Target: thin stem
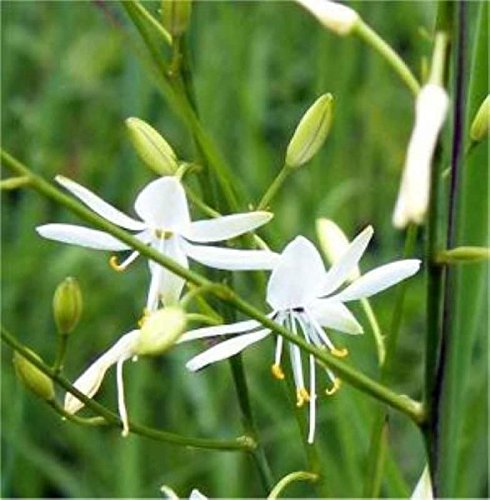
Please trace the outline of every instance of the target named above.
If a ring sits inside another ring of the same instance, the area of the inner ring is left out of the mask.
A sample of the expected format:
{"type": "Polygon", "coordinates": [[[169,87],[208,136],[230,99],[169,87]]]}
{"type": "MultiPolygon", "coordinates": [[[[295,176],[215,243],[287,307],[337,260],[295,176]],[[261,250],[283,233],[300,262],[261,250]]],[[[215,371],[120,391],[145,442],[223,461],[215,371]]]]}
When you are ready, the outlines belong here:
{"type": "Polygon", "coordinates": [[[267,498],[269,500],[276,500],[286,487],[293,482],[298,481],[309,481],[314,482],[318,480],[318,475],[310,472],[304,471],[295,471],[283,477],[274,487],[267,498]]]}
{"type": "Polygon", "coordinates": [[[267,209],[272,199],[277,193],[280,188],[285,181],[293,170],[290,166],[284,165],[269,187],[265,193],[257,206],[257,210],[263,210],[267,209]]]}
{"type": "Polygon", "coordinates": [[[64,359],[65,359],[66,351],[68,343],[68,335],[64,334],[59,335],[57,356],[53,365],[53,369],[55,374],[60,374],[63,369],[64,359]]]}
{"type": "MultiPolygon", "coordinates": [[[[130,432],[136,434],[152,439],[177,445],[196,448],[233,451],[240,451],[253,452],[256,446],[255,441],[249,436],[241,436],[232,440],[220,440],[188,437],[151,428],[134,422],[130,422],[130,432]]],[[[48,366],[34,355],[20,343],[2,326],[1,331],[1,339],[14,350],[19,353],[30,362],[64,389],[72,394],[86,406],[105,419],[108,425],[121,428],[122,423],[118,416],[102,405],[94,401],[77,389],[65,378],[55,373],[53,369],[48,366]]]]}
{"type": "Polygon", "coordinates": [[[379,366],[383,366],[385,361],[386,355],[386,349],[384,340],[382,332],[374,312],[370,303],[367,298],[362,298],[361,303],[362,307],[370,325],[375,341],[377,350],[378,360],[379,366]]]}
{"type": "Polygon", "coordinates": [[[382,412],[377,415],[371,437],[371,441],[369,451],[368,473],[366,475],[366,480],[364,488],[364,496],[368,498],[378,498],[381,488],[388,442],[388,413],[382,412]]]}
{"type": "Polygon", "coordinates": [[[404,82],[414,95],[417,95],[420,89],[419,83],[411,71],[402,59],[393,48],[389,46],[385,40],[363,21],[359,20],[354,29],[355,34],[383,57],[386,61],[400,78],[404,82]]]}
{"type": "Polygon", "coordinates": [[[30,181],[27,176],[18,176],[0,181],[0,190],[15,190],[24,187],[28,185],[30,181]]]}
{"type": "Polygon", "coordinates": [[[58,189],[30,170],[3,150],[0,150],[0,157],[5,166],[11,170],[22,175],[29,175],[31,180],[30,186],[48,198],[63,205],[81,218],[95,227],[110,234],[145,256],[195,285],[202,286],[210,286],[211,293],[221,300],[229,304],[239,311],[258,321],[267,328],[280,335],[314,356],[317,360],[338,373],[344,380],[360,390],[408,415],[415,421],[419,423],[424,420],[424,413],[419,403],[406,396],[399,395],[356,370],[324,350],[308,344],[305,340],[279,325],[256,308],[242,299],[226,285],[214,283],[201,275],[182,266],[172,259],[145,244],[125,231],[92,212],[80,203],[67,196],[58,189]]]}
{"type": "Polygon", "coordinates": [[[93,427],[98,426],[109,425],[109,422],[105,418],[100,416],[96,417],[86,418],[71,414],[67,412],[62,405],[55,400],[47,401],[47,402],[64,420],[68,420],[78,425],[89,426],[93,427]]]}

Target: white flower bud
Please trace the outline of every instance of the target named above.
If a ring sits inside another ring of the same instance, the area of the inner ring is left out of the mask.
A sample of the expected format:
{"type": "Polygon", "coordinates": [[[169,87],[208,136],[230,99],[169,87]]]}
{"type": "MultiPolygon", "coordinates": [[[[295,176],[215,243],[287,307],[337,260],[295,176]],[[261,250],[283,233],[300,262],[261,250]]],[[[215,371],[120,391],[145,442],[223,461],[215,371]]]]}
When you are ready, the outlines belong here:
{"type": "Polygon", "coordinates": [[[299,167],[311,159],[322,146],[330,130],[333,114],[333,97],[330,93],[320,96],[306,112],[300,121],[292,137],[288,146],[285,161],[287,166],[294,168],[299,167]]]}
{"type": "MultiPolygon", "coordinates": [[[[349,241],[342,229],[333,221],[325,218],[321,218],[316,220],[316,229],[321,249],[324,253],[327,259],[331,265],[338,261],[346,252],[349,247],[349,241]]],[[[352,271],[348,277],[348,281],[351,282],[359,278],[361,274],[358,265],[352,271]]]]}
{"type": "Polygon", "coordinates": [[[339,35],[347,35],[351,33],[355,25],[361,19],[358,13],[349,7],[329,0],[295,0],[315,16],[320,22],[324,26],[339,35]]]}
{"type": "Polygon", "coordinates": [[[126,120],[126,124],[130,139],[140,159],[150,168],[159,175],[173,175],[176,171],[178,167],[177,159],[174,151],[164,138],[152,127],[141,119],[131,117],[126,120]]]}
{"type": "Polygon", "coordinates": [[[478,142],[485,138],[488,134],[490,123],[490,95],[487,96],[482,103],[479,108],[475,116],[471,125],[470,132],[470,137],[473,141],[478,142]]]}
{"type": "Polygon", "coordinates": [[[415,115],[415,123],[409,143],[407,153],[403,175],[393,217],[393,223],[395,227],[402,228],[411,222],[418,224],[422,223],[428,206],[431,174],[431,163],[438,137],[447,114],[449,99],[445,89],[435,84],[427,84],[422,88],[417,97],[415,115]]]}
{"type": "Polygon", "coordinates": [[[135,349],[135,353],[139,355],[156,355],[160,354],[172,346],[183,332],[186,325],[186,317],[184,312],[180,307],[174,306],[169,306],[154,312],[144,319],[135,349]]]}

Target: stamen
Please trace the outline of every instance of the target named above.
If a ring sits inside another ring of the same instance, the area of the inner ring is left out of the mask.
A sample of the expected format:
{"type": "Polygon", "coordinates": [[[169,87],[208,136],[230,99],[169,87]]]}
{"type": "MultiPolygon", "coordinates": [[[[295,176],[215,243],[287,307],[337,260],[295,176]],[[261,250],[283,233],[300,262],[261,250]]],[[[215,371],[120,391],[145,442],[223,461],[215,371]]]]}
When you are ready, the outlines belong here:
{"type": "Polygon", "coordinates": [[[161,229],[155,229],[155,234],[156,238],[162,240],[166,240],[170,239],[173,235],[174,234],[170,231],[166,231],[161,229]]]}
{"type": "Polygon", "coordinates": [[[273,364],[271,367],[271,371],[273,376],[277,379],[279,380],[283,380],[285,377],[285,375],[280,365],[278,364],[273,364]]]}
{"type": "Polygon", "coordinates": [[[121,272],[125,270],[139,255],[139,251],[135,251],[130,254],[128,258],[124,260],[121,264],[118,264],[116,256],[111,256],[110,260],[109,258],[109,263],[112,268],[116,271],[121,272]]]}
{"type": "Polygon", "coordinates": [[[124,268],[120,265],[117,262],[117,256],[111,256],[109,260],[109,263],[112,269],[118,272],[120,272],[124,271],[124,268]]]}
{"type": "Polygon", "coordinates": [[[334,347],[330,349],[331,354],[334,356],[341,358],[346,357],[348,354],[349,353],[347,348],[338,349],[334,347]]]}
{"type": "Polygon", "coordinates": [[[304,403],[310,400],[310,396],[307,390],[303,387],[297,390],[297,401],[296,406],[298,407],[302,407],[304,403]]]}
{"type": "Polygon", "coordinates": [[[335,378],[333,382],[333,386],[329,389],[326,389],[326,395],[330,396],[334,394],[340,389],[341,385],[341,381],[339,378],[335,378]]]}

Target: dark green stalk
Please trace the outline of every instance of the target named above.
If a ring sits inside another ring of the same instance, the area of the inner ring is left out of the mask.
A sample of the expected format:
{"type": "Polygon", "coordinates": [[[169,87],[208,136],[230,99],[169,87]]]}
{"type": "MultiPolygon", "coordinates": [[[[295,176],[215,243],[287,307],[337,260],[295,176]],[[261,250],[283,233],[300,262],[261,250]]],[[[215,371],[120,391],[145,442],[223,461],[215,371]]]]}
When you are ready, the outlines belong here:
{"type": "Polygon", "coordinates": [[[283,337],[287,340],[297,345],[303,350],[311,354],[322,364],[332,369],[344,380],[360,390],[401,411],[406,414],[416,422],[421,423],[425,417],[420,404],[407,396],[399,395],[354,369],[325,350],[313,346],[309,344],[299,336],[294,334],[268,317],[259,310],[241,298],[226,285],[214,283],[197,273],[181,266],[177,262],[145,244],[125,231],[92,212],[80,203],[71,198],[30,170],[3,150],[0,150],[0,157],[4,165],[11,170],[21,175],[29,175],[31,180],[30,187],[54,201],[63,205],[84,220],[95,227],[110,234],[145,256],[195,285],[209,287],[211,293],[215,296],[251,318],[255,319],[267,328],[283,337]]]}
{"type": "MultiPolygon", "coordinates": [[[[256,446],[255,441],[249,436],[241,436],[232,440],[218,440],[188,437],[151,428],[143,425],[130,422],[130,432],[136,434],[152,439],[177,445],[196,448],[209,449],[228,451],[242,451],[253,452],[256,446]]],[[[118,416],[102,405],[89,398],[77,389],[65,378],[58,374],[51,368],[35,356],[19,342],[2,326],[1,333],[1,339],[14,350],[19,353],[30,362],[64,389],[72,394],[89,408],[96,413],[105,419],[108,425],[121,428],[122,423],[118,416]]]]}

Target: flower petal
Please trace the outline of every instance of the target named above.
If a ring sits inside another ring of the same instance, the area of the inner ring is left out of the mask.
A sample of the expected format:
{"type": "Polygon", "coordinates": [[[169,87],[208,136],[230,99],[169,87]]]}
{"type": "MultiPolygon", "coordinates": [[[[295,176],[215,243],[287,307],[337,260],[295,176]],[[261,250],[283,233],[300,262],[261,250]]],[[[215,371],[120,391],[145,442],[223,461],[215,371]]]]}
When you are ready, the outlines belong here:
{"type": "MultiPolygon", "coordinates": [[[[133,354],[133,348],[139,334],[139,330],[134,330],[122,336],[108,351],[107,351],[94,362],[74,383],[74,387],[84,393],[88,398],[92,398],[97,392],[102,382],[104,376],[106,372],[111,366],[119,361],[129,359],[133,354]]],[[[85,405],[69,392],[65,395],[64,408],[68,413],[73,414],[79,411],[85,405]]]]}
{"type": "Polygon", "coordinates": [[[48,224],[36,227],[36,230],[42,237],[53,240],[89,248],[101,250],[120,251],[130,249],[126,244],[118,240],[111,235],[104,232],[87,228],[82,226],[67,224],[48,224]]]}
{"type": "Polygon", "coordinates": [[[247,320],[230,324],[226,324],[201,328],[190,331],[184,334],[178,339],[177,343],[198,339],[223,335],[240,333],[251,330],[261,325],[257,320],[247,320]]]}
{"type": "Polygon", "coordinates": [[[182,232],[183,236],[192,241],[200,243],[207,242],[214,242],[226,240],[253,230],[263,225],[271,220],[273,216],[271,212],[257,211],[256,212],[244,213],[225,216],[212,219],[193,222],[182,232]]]}
{"type": "Polygon", "coordinates": [[[60,175],[55,177],[56,181],[75,196],[86,205],[99,215],[114,224],[127,229],[136,231],[140,231],[145,228],[145,224],[128,216],[114,207],[86,188],[72,180],[60,175]]]}
{"type": "Polygon", "coordinates": [[[364,253],[374,232],[372,226],[368,226],[352,241],[343,256],[336,262],[332,266],[326,274],[320,292],[318,296],[324,296],[333,292],[347,280],[352,272],[356,267],[360,259],[364,253]]]}
{"type": "Polygon", "coordinates": [[[338,301],[346,301],[357,300],[361,298],[368,297],[382,291],[415,274],[420,268],[421,261],[417,259],[409,259],[394,262],[374,269],[355,281],[344,290],[338,294],[329,298],[338,301]]]}
{"type": "Polygon", "coordinates": [[[190,258],[204,265],[218,269],[229,270],[268,270],[273,268],[279,256],[274,252],[263,250],[242,250],[225,248],[219,247],[195,245],[185,242],[185,251],[190,258]]]}
{"type": "Polygon", "coordinates": [[[321,326],[334,329],[345,333],[354,334],[354,335],[363,333],[363,329],[352,313],[340,302],[335,302],[329,299],[319,299],[310,304],[307,308],[307,313],[312,316],[321,326]]]}
{"type": "Polygon", "coordinates": [[[270,277],[267,289],[267,300],[274,310],[281,310],[303,306],[316,297],[321,281],[321,277],[325,275],[325,269],[319,253],[313,244],[303,236],[298,236],[285,247],[270,277]]]}
{"type": "Polygon", "coordinates": [[[411,500],[431,500],[434,498],[431,480],[428,465],[426,465],[419,479],[410,499],[411,500]]]}
{"type": "Polygon", "coordinates": [[[149,183],[139,194],[135,203],[135,211],[149,226],[169,231],[174,231],[179,232],[180,228],[188,226],[190,222],[190,216],[185,191],[177,177],[169,176],[160,178],[149,183]]]}
{"type": "MultiPolygon", "coordinates": [[[[149,311],[154,310],[158,307],[158,295],[165,306],[177,303],[179,299],[186,281],[181,277],[153,261],[149,261],[150,271],[152,276],[148,298],[148,306],[149,311]]],[[[187,257],[181,246],[182,239],[177,236],[174,236],[166,240],[159,240],[163,242],[163,249],[156,248],[170,258],[174,260],[183,267],[188,268],[188,262],[187,257]]]]}
{"type": "Polygon", "coordinates": [[[233,356],[240,352],[248,346],[261,340],[270,334],[270,330],[259,330],[261,331],[242,335],[226,340],[210,348],[196,356],[186,363],[186,367],[191,371],[196,371],[210,364],[233,356]]]}

